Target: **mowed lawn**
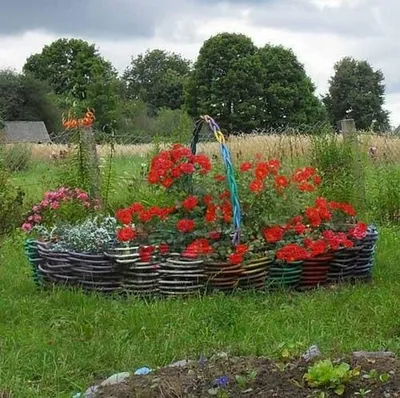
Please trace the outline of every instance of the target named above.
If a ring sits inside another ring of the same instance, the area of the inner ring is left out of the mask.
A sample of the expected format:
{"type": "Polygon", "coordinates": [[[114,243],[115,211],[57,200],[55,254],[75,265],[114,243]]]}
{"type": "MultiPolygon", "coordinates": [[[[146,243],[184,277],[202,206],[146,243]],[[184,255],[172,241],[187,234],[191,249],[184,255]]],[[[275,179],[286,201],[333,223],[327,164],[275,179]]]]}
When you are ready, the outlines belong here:
{"type": "Polygon", "coordinates": [[[219,295],[183,300],[157,300],[146,302],[133,298],[121,299],[84,294],[67,290],[41,291],[36,289],[31,278],[31,272],[23,253],[23,238],[16,235],[5,241],[0,251],[0,394],[8,392],[17,398],[38,398],[71,397],[73,391],[81,391],[98,380],[120,371],[131,371],[140,366],[156,367],[187,357],[196,357],[222,350],[234,354],[275,356],[280,343],[317,344],[325,355],[336,355],[362,349],[369,350],[390,349],[400,355],[400,234],[395,229],[382,229],[380,234],[374,282],[370,284],[342,286],[305,293],[270,293],[219,295]]]}

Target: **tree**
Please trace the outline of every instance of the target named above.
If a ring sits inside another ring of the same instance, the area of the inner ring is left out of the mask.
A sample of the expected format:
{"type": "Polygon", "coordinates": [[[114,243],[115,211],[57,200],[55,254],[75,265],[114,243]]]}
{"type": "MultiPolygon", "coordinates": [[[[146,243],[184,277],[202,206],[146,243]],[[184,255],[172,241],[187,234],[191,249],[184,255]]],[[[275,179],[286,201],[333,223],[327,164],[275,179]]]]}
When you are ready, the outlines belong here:
{"type": "Polygon", "coordinates": [[[331,78],[329,82],[329,91],[324,100],[331,122],[335,125],[340,120],[347,118],[351,118],[355,120],[357,128],[362,129],[368,129],[372,127],[376,130],[387,130],[389,127],[389,113],[383,109],[385,91],[384,78],[383,74],[380,70],[374,71],[370,64],[366,61],[362,61],[356,60],[350,57],[346,57],[334,65],[335,74],[331,78]]]}
{"type": "Polygon", "coordinates": [[[260,127],[267,128],[271,127],[275,128],[288,125],[297,126],[301,124],[305,124],[310,125],[320,121],[326,120],[326,116],[324,107],[322,103],[315,95],[315,87],[311,80],[307,75],[303,66],[298,60],[292,50],[280,46],[266,45],[258,50],[258,53],[262,67],[262,95],[260,99],[259,113],[260,127]]]}
{"type": "Polygon", "coordinates": [[[9,70],[0,71],[0,119],[8,121],[44,121],[48,130],[52,132],[61,130],[61,112],[51,98],[49,87],[46,84],[35,79],[29,75],[18,74],[9,70]]]}
{"type": "Polygon", "coordinates": [[[66,39],[62,38],[43,48],[41,53],[30,56],[27,60],[23,70],[39,80],[47,83],[56,93],[64,98],[79,102],[83,107],[88,106],[96,110],[97,118],[97,126],[101,128],[112,123],[116,112],[117,82],[116,84],[117,74],[112,65],[101,57],[94,45],[79,39],[66,39]],[[108,109],[108,114],[104,115],[104,109],[108,109]],[[100,99],[98,94],[102,94],[100,99]]]}
{"type": "Polygon", "coordinates": [[[257,127],[257,109],[258,99],[262,92],[261,75],[262,70],[257,52],[257,48],[249,38],[241,34],[223,33],[212,37],[204,42],[196,62],[187,87],[186,98],[186,104],[189,114],[195,117],[207,113],[215,117],[223,127],[231,131],[245,131],[257,127]]]}
{"type": "Polygon", "coordinates": [[[126,86],[126,95],[129,100],[140,100],[146,103],[149,108],[155,113],[162,108],[176,109],[181,108],[184,100],[183,95],[184,85],[190,70],[190,62],[179,55],[174,53],[170,53],[162,50],[156,49],[139,55],[132,59],[130,66],[126,69],[123,75],[123,80],[126,86]]]}

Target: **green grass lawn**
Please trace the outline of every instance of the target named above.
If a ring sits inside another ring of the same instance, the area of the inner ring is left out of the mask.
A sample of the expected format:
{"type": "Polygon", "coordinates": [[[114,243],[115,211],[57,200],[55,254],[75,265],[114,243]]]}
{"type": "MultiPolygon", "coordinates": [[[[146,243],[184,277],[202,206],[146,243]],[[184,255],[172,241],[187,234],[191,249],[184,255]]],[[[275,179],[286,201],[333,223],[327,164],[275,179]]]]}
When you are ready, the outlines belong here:
{"type": "Polygon", "coordinates": [[[397,231],[384,229],[380,235],[374,283],[357,286],[341,286],[337,289],[323,289],[306,293],[265,293],[227,296],[219,295],[187,300],[160,300],[147,303],[136,299],[115,299],[60,290],[42,292],[36,289],[30,277],[30,269],[24,257],[21,237],[15,236],[4,242],[0,252],[0,392],[9,391],[17,398],[40,397],[71,397],[72,392],[84,389],[98,380],[119,371],[131,371],[140,366],[157,367],[188,356],[207,355],[219,349],[235,354],[248,354],[274,356],[280,343],[318,344],[326,355],[344,353],[361,349],[370,350],[391,349],[400,355],[400,269],[398,261],[400,254],[400,236],[397,231]]]}

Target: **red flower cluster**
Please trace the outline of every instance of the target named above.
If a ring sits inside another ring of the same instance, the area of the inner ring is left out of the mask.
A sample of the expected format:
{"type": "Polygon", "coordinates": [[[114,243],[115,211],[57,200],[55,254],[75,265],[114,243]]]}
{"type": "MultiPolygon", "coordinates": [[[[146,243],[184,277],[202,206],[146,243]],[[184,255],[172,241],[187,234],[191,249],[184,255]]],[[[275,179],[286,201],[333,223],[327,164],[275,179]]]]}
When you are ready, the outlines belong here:
{"type": "Polygon", "coordinates": [[[353,206],[347,203],[341,203],[333,201],[332,200],[329,204],[330,208],[334,210],[338,210],[352,217],[354,217],[356,216],[356,212],[353,206]]]}
{"type": "Polygon", "coordinates": [[[259,161],[253,165],[249,162],[241,163],[240,170],[244,172],[251,170],[254,166],[254,180],[250,181],[249,188],[253,193],[259,193],[263,190],[265,186],[264,182],[266,178],[270,175],[275,175],[275,185],[280,191],[284,188],[289,185],[289,183],[285,176],[277,176],[280,166],[279,160],[273,159],[267,162],[259,161]]]}
{"type": "Polygon", "coordinates": [[[151,261],[153,254],[155,250],[154,246],[141,246],[139,249],[139,256],[141,261],[144,262],[148,263],[151,261]]]}
{"type": "Polygon", "coordinates": [[[304,239],[304,244],[306,247],[310,252],[310,257],[315,257],[319,255],[324,254],[328,249],[329,248],[327,242],[323,239],[321,239],[313,241],[310,239],[304,239]]]}
{"type": "Polygon", "coordinates": [[[268,243],[276,243],[282,240],[285,232],[284,228],[280,226],[274,226],[263,230],[263,233],[264,237],[268,243]]]}
{"type": "Polygon", "coordinates": [[[206,174],[211,171],[212,166],[209,158],[205,155],[193,155],[188,147],[184,147],[180,144],[174,144],[170,150],[162,151],[153,158],[148,176],[148,181],[152,184],[160,184],[166,188],[172,187],[173,183],[184,175],[190,175],[197,171],[201,174],[206,174]]]}
{"type": "Polygon", "coordinates": [[[189,233],[193,231],[195,227],[195,221],[194,221],[190,219],[182,219],[178,221],[176,226],[179,232],[184,233],[189,233]]]}
{"type": "Polygon", "coordinates": [[[127,242],[131,241],[135,239],[137,235],[135,230],[132,227],[128,226],[123,226],[123,227],[117,230],[117,239],[121,242],[127,242]]]}
{"type": "Polygon", "coordinates": [[[230,263],[230,264],[235,265],[241,264],[244,260],[244,257],[248,250],[248,249],[247,245],[243,244],[242,244],[235,246],[235,252],[229,255],[228,259],[230,263]]]}
{"type": "Polygon", "coordinates": [[[350,229],[349,234],[352,237],[356,239],[362,239],[366,236],[368,227],[365,223],[360,222],[356,224],[356,226],[350,229]]]}
{"type": "Polygon", "coordinates": [[[315,190],[316,186],[320,185],[322,180],[320,176],[316,174],[316,170],[311,167],[300,168],[295,170],[294,174],[292,176],[292,180],[297,186],[300,191],[305,192],[311,192],[315,190]]]}
{"type": "Polygon", "coordinates": [[[196,258],[201,255],[209,255],[213,253],[213,249],[209,243],[207,239],[203,238],[199,239],[197,239],[187,246],[183,254],[184,257],[192,258],[196,258]]]}
{"type": "Polygon", "coordinates": [[[153,218],[157,218],[161,220],[165,220],[169,215],[175,211],[175,207],[163,207],[154,206],[147,209],[140,203],[135,203],[128,208],[122,209],[118,209],[116,213],[116,217],[119,222],[124,225],[128,225],[132,223],[135,217],[141,222],[145,223],[150,222],[153,218]]]}
{"type": "Polygon", "coordinates": [[[280,248],[276,253],[276,257],[281,260],[287,262],[291,262],[300,261],[305,259],[309,257],[309,255],[308,251],[304,248],[297,244],[288,244],[280,248]]]}
{"type": "Polygon", "coordinates": [[[330,249],[334,251],[338,250],[341,246],[348,248],[349,248],[353,247],[353,243],[348,237],[345,233],[339,232],[341,233],[336,233],[330,230],[328,230],[323,232],[323,237],[329,245],[330,249]]]}
{"type": "Polygon", "coordinates": [[[195,196],[188,196],[182,203],[182,205],[186,211],[190,212],[191,211],[198,205],[199,201],[197,197],[195,196]]]}

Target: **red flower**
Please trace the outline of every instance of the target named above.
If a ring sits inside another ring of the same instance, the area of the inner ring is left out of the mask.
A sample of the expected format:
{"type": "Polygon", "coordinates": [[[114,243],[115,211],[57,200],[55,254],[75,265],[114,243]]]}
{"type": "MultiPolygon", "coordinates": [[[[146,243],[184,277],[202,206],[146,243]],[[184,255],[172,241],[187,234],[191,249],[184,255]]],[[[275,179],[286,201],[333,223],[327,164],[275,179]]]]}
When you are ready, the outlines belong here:
{"type": "Polygon", "coordinates": [[[144,208],[142,204],[138,202],[133,204],[132,204],[130,208],[131,212],[133,213],[137,213],[141,212],[144,208]]]}
{"type": "Polygon", "coordinates": [[[280,163],[279,160],[275,159],[271,159],[268,163],[269,171],[273,174],[277,174],[278,171],[280,167],[280,163]]]}
{"type": "Polygon", "coordinates": [[[220,207],[222,211],[223,219],[226,223],[230,222],[232,218],[232,206],[230,202],[225,201],[221,207],[220,207]]]}
{"type": "Polygon", "coordinates": [[[209,231],[208,237],[209,235],[210,239],[217,240],[221,238],[221,232],[217,231],[211,231],[210,233],[209,231]]]}
{"type": "Polygon", "coordinates": [[[359,222],[354,228],[350,229],[349,234],[352,237],[356,239],[362,239],[366,236],[368,227],[365,223],[359,222]]]}
{"type": "Polygon", "coordinates": [[[269,170],[268,163],[264,162],[261,162],[256,165],[255,174],[256,179],[262,180],[266,178],[268,175],[269,170]]]}
{"type": "Polygon", "coordinates": [[[303,192],[312,192],[316,189],[315,188],[313,185],[306,182],[301,182],[299,186],[299,190],[303,192]]]}
{"type": "Polygon", "coordinates": [[[245,244],[240,244],[235,247],[235,253],[243,256],[243,255],[247,253],[248,249],[247,245],[245,244]]]}
{"type": "Polygon", "coordinates": [[[182,219],[177,222],[177,229],[182,233],[187,233],[192,232],[195,227],[195,223],[193,220],[187,219],[182,219]]]}
{"type": "Polygon", "coordinates": [[[126,224],[125,225],[133,223],[132,222],[132,214],[130,209],[119,209],[118,211],[117,209],[116,216],[117,220],[122,224],[126,224]]]}
{"type": "Polygon", "coordinates": [[[211,195],[204,195],[203,200],[203,201],[207,206],[210,205],[213,199],[211,195]]]}
{"type": "Polygon", "coordinates": [[[199,256],[200,255],[209,255],[213,253],[213,249],[205,238],[201,238],[194,241],[189,245],[186,248],[183,254],[184,257],[195,258],[199,256]]]}
{"type": "Polygon", "coordinates": [[[307,248],[311,250],[311,256],[314,257],[325,253],[327,249],[327,244],[324,240],[320,239],[320,240],[313,241],[309,240],[305,240],[305,244],[307,248]]]}
{"type": "Polygon", "coordinates": [[[252,163],[248,162],[245,162],[240,165],[240,171],[244,172],[248,171],[252,169],[252,163]]]}
{"type": "Polygon", "coordinates": [[[275,184],[276,188],[285,188],[289,186],[289,182],[287,178],[284,176],[276,176],[275,179],[275,184]]]}
{"type": "Polygon", "coordinates": [[[215,205],[211,204],[209,204],[206,210],[205,219],[207,222],[212,223],[216,221],[217,217],[216,212],[217,208],[215,205]]]}
{"type": "Polygon", "coordinates": [[[139,213],[139,220],[142,222],[147,222],[151,221],[152,217],[152,216],[151,212],[147,210],[144,210],[139,213]]]}
{"type": "Polygon", "coordinates": [[[303,260],[305,259],[309,256],[307,250],[300,246],[296,244],[287,244],[278,250],[276,254],[277,258],[286,262],[293,262],[303,260]]]}
{"type": "Polygon", "coordinates": [[[182,173],[187,174],[192,174],[195,170],[195,168],[193,164],[191,163],[183,163],[180,165],[180,169],[182,173]]]}
{"type": "Polygon", "coordinates": [[[306,229],[306,226],[305,225],[300,223],[301,224],[296,224],[293,228],[293,229],[296,233],[300,235],[304,233],[306,229]]]}
{"type": "Polygon", "coordinates": [[[292,178],[294,182],[300,183],[305,182],[315,175],[316,171],[314,168],[310,167],[303,167],[305,168],[297,169],[296,169],[294,173],[292,178]]]}
{"type": "Polygon", "coordinates": [[[263,233],[266,240],[270,243],[275,243],[281,241],[284,235],[284,229],[280,226],[275,226],[264,230],[263,233]]]}
{"type": "Polygon", "coordinates": [[[291,223],[293,225],[295,225],[301,223],[303,221],[303,217],[300,215],[299,215],[295,217],[291,220],[290,224],[291,223]]]}
{"type": "Polygon", "coordinates": [[[218,174],[214,176],[214,179],[217,181],[221,182],[225,181],[225,177],[222,175],[218,174]]]}
{"type": "Polygon", "coordinates": [[[322,180],[322,179],[319,175],[315,175],[313,178],[313,180],[314,184],[318,186],[319,185],[321,184],[322,180]]]}
{"type": "Polygon", "coordinates": [[[161,182],[162,185],[166,188],[168,188],[172,186],[173,182],[174,182],[172,178],[166,177],[168,178],[164,178],[161,182]]]}
{"type": "Polygon", "coordinates": [[[226,190],[221,194],[219,195],[219,199],[223,200],[224,199],[229,199],[231,195],[229,191],[227,190],[226,190]]]}
{"type": "Polygon", "coordinates": [[[356,216],[356,212],[353,206],[347,203],[342,203],[340,207],[341,210],[346,214],[353,217],[356,216]]]}
{"type": "Polygon", "coordinates": [[[195,196],[188,196],[182,203],[182,204],[186,211],[190,211],[194,209],[197,206],[198,202],[198,198],[195,196]]]}
{"type": "Polygon", "coordinates": [[[124,226],[117,231],[117,239],[122,242],[127,242],[132,240],[135,239],[136,235],[136,233],[134,229],[132,227],[128,226],[124,226]]]}
{"type": "Polygon", "coordinates": [[[155,249],[154,246],[143,246],[139,248],[139,256],[141,261],[144,262],[150,262],[155,249]]]}
{"type": "Polygon", "coordinates": [[[198,155],[194,155],[192,160],[194,164],[198,164],[201,168],[203,172],[202,174],[205,174],[212,170],[212,166],[210,160],[206,155],[200,154],[198,155]]]}
{"type": "Polygon", "coordinates": [[[229,262],[233,265],[237,265],[242,263],[244,259],[243,260],[243,255],[242,255],[238,253],[234,253],[230,255],[229,256],[228,258],[229,262]]]}
{"type": "Polygon", "coordinates": [[[250,190],[254,193],[258,193],[262,191],[264,187],[264,185],[262,181],[257,179],[251,182],[249,186],[250,190]]]}
{"type": "Polygon", "coordinates": [[[313,208],[307,208],[305,214],[306,212],[306,217],[307,217],[310,223],[313,227],[319,227],[321,224],[321,218],[317,209],[313,208]]]}
{"type": "Polygon", "coordinates": [[[155,184],[159,182],[159,176],[156,171],[152,170],[153,171],[150,171],[147,178],[149,183],[151,184],[155,184]]]}
{"type": "Polygon", "coordinates": [[[166,243],[161,243],[158,248],[159,248],[160,253],[163,255],[165,255],[169,253],[169,245],[166,243]]]}

